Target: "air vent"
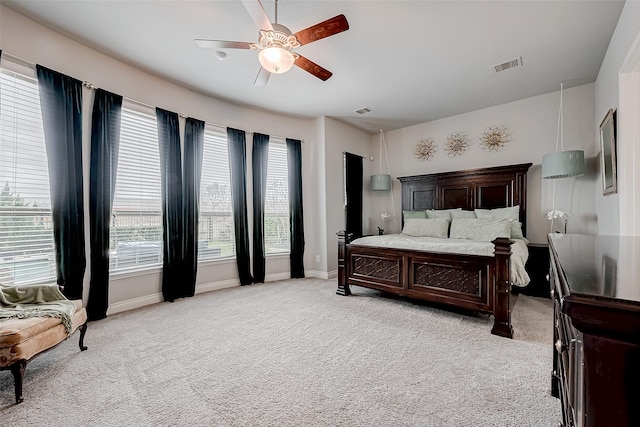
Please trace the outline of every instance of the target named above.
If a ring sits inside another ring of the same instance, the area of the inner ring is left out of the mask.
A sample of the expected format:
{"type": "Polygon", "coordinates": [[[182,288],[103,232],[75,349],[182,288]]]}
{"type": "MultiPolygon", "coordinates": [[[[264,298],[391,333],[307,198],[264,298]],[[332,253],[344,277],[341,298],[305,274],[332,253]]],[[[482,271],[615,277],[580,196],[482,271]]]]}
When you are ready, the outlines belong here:
{"type": "Polygon", "coordinates": [[[502,63],[498,65],[494,65],[493,67],[496,73],[507,70],[508,69],[516,67],[521,66],[523,65],[522,61],[522,57],[519,57],[512,60],[502,63]]]}
{"type": "Polygon", "coordinates": [[[370,108],[364,107],[366,108],[364,108],[357,110],[356,109],[356,113],[360,114],[364,114],[368,113],[372,111],[370,108]]]}

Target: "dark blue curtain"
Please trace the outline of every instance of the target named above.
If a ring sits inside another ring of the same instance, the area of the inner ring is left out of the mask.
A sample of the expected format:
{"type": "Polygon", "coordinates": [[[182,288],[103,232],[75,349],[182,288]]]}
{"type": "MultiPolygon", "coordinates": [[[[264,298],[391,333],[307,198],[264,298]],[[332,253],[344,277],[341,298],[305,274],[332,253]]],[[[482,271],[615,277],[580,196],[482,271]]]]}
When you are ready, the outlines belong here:
{"type": "Polygon", "coordinates": [[[254,282],[250,270],[250,258],[248,225],[246,195],[246,136],[244,131],[231,128],[227,128],[229,160],[230,164],[232,197],[234,221],[236,254],[236,259],[239,277],[241,285],[248,285],[254,282]]]}
{"type": "Polygon", "coordinates": [[[345,185],[346,199],[346,231],[352,233],[356,237],[362,236],[363,224],[362,218],[363,214],[363,158],[364,157],[346,152],[344,154],[345,179],[346,179],[345,185]]]}
{"type": "Polygon", "coordinates": [[[269,141],[269,136],[255,132],[253,136],[252,162],[253,202],[253,275],[255,283],[263,283],[265,279],[265,261],[264,216],[268,161],[269,141]]]}
{"type": "Polygon", "coordinates": [[[199,196],[201,177],[205,122],[192,118],[187,118],[185,123],[184,156],[183,206],[184,210],[183,225],[184,232],[183,259],[183,283],[182,296],[193,296],[195,292],[197,270],[198,248],[199,196]]]}
{"type": "Polygon", "coordinates": [[[93,104],[91,136],[90,183],[90,270],[91,276],[87,312],[89,320],[98,320],[106,317],[108,306],[109,282],[109,262],[110,228],[113,200],[115,189],[120,136],[122,101],[124,97],[97,88],[93,104]]]}
{"type": "Polygon", "coordinates": [[[57,271],[57,284],[63,287],[64,294],[70,299],[81,299],[83,292],[83,279],[86,265],[85,248],[83,197],[82,149],[82,82],[41,66],[36,65],[49,170],[53,228],[57,271]]]}
{"type": "Polygon", "coordinates": [[[161,170],[163,233],[163,262],[162,291],[164,300],[170,302],[183,296],[183,291],[181,286],[184,282],[181,276],[182,268],[183,229],[182,224],[183,207],[182,202],[182,179],[181,156],[178,114],[161,109],[156,107],[157,123],[161,170]]]}
{"type": "Polygon", "coordinates": [[[288,173],[289,207],[290,221],[290,270],[291,278],[305,278],[303,261],[305,245],[303,215],[302,180],[302,166],[301,141],[286,138],[287,151],[288,173]]]}

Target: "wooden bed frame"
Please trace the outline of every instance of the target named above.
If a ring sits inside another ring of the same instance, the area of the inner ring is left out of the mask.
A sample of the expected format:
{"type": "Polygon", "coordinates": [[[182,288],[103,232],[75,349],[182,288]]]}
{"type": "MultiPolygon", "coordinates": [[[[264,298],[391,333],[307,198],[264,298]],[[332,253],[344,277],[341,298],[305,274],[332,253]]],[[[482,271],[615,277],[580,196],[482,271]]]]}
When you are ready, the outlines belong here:
{"type": "MultiPolygon", "coordinates": [[[[494,257],[417,251],[355,245],[350,243],[355,236],[342,230],[338,235],[338,295],[349,296],[351,284],[467,310],[493,314],[494,322],[491,334],[511,338],[513,334],[510,310],[510,271],[511,239],[499,238],[494,241],[494,257]]],[[[402,210],[448,209],[459,207],[466,210],[499,208],[519,205],[523,232],[526,237],[526,176],[531,163],[397,178],[402,182],[402,210]]]]}

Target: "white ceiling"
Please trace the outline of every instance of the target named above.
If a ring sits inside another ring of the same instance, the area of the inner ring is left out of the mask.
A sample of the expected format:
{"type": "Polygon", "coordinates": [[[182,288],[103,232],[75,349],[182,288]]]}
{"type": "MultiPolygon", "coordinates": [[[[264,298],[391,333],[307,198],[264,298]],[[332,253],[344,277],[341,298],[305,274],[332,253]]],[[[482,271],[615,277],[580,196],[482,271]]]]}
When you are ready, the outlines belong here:
{"type": "MultiPolygon", "coordinates": [[[[202,38],[256,42],[257,30],[241,1],[45,1],[4,1],[8,7],[111,56],[192,89],[232,102],[285,114],[307,117],[331,116],[373,133],[399,128],[558,90],[562,80],[567,88],[591,82],[595,80],[624,3],[616,0],[584,1],[567,0],[561,1],[323,1],[279,0],[278,21],[295,32],[342,13],[347,17],[351,28],[347,31],[299,48],[298,52],[334,73],[333,77],[324,82],[296,67],[283,75],[272,75],[267,87],[255,87],[253,83],[259,68],[256,51],[226,50],[227,57],[223,62],[216,58],[216,51],[197,48],[193,38],[202,38]],[[492,66],[522,56],[524,66],[495,74],[492,66]],[[373,112],[361,116],[354,111],[369,107],[373,112]]],[[[274,0],[262,0],[263,5],[273,22],[274,0]]]]}

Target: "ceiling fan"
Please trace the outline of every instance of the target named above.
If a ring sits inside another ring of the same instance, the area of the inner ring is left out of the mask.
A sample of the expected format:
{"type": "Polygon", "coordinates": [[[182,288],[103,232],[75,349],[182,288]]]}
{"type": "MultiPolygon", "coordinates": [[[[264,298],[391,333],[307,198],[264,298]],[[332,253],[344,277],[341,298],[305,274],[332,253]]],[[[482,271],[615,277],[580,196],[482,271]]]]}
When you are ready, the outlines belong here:
{"type": "Polygon", "coordinates": [[[278,23],[278,0],[275,0],[275,22],[271,23],[260,1],[256,0],[241,0],[259,30],[259,36],[258,43],[201,39],[195,39],[196,45],[203,48],[211,48],[226,49],[224,48],[258,50],[261,67],[254,83],[256,85],[266,85],[272,73],[280,74],[288,71],[294,65],[325,81],[332,76],[331,72],[303,56],[297,53],[292,52],[293,49],[339,33],[349,29],[349,25],[344,15],[339,15],[297,32],[293,33],[286,27],[278,23]]]}

